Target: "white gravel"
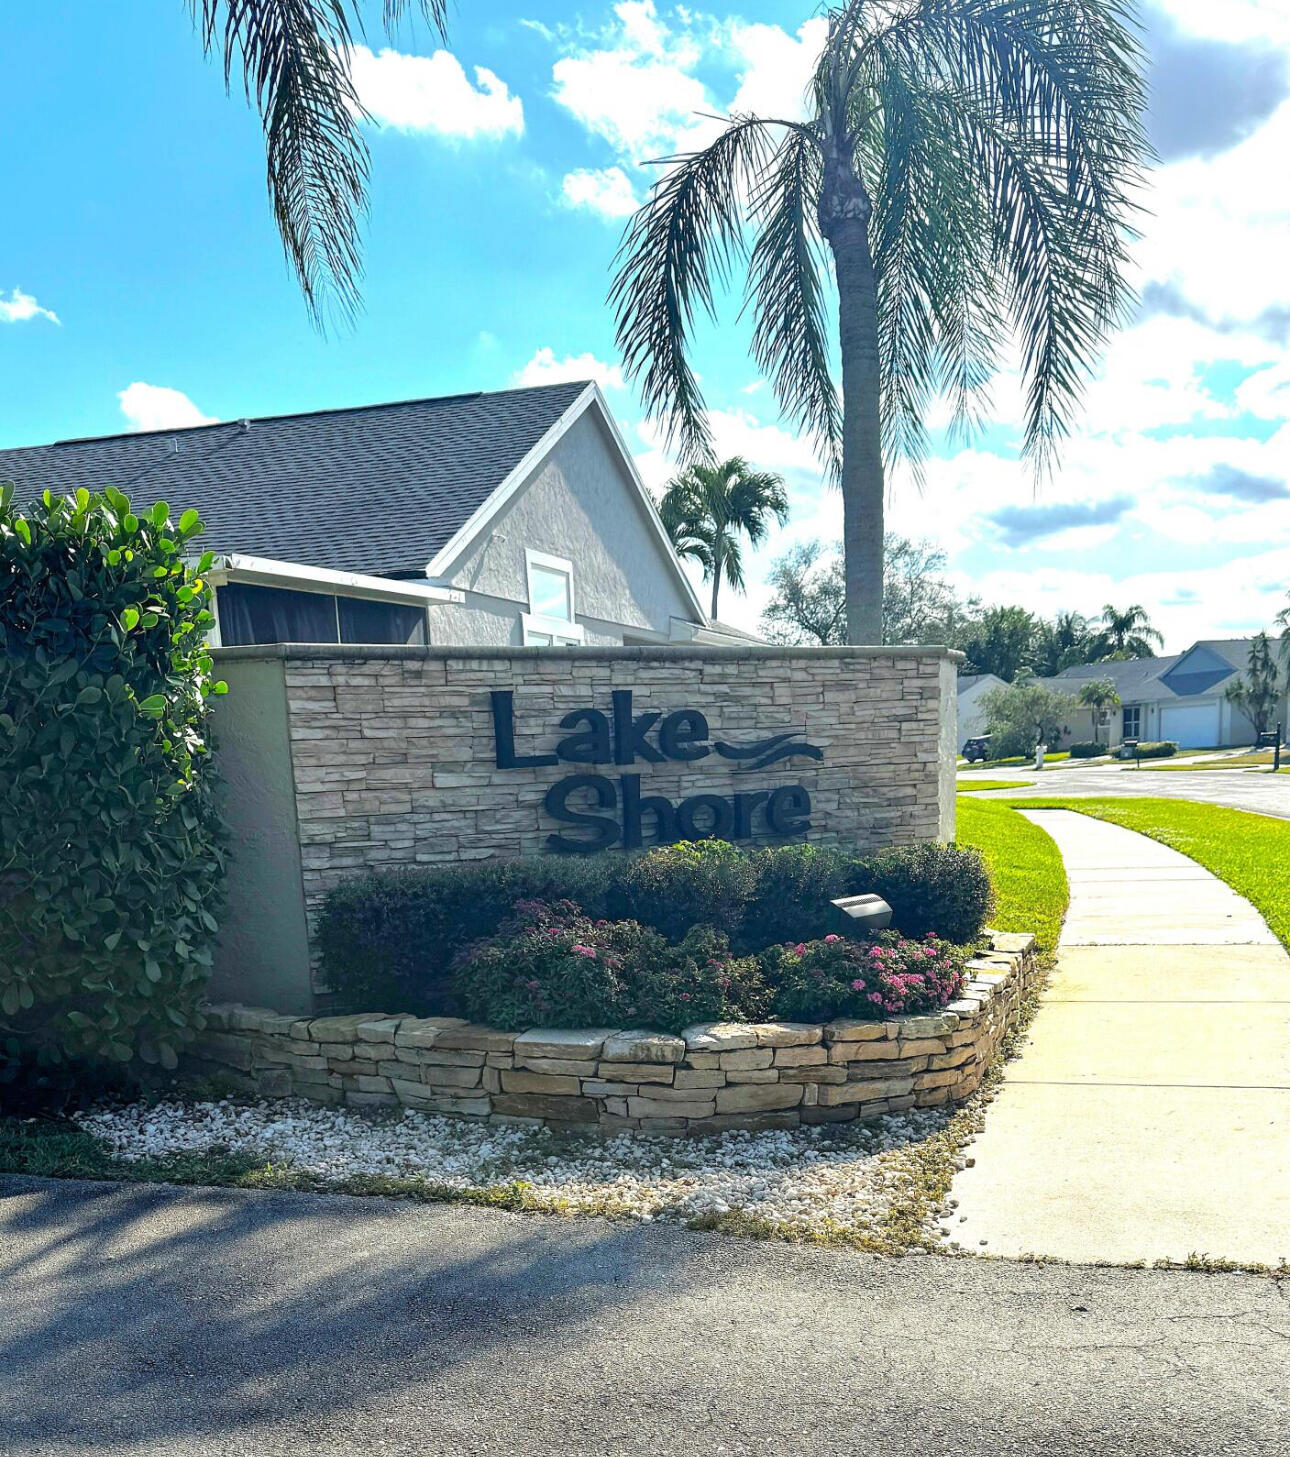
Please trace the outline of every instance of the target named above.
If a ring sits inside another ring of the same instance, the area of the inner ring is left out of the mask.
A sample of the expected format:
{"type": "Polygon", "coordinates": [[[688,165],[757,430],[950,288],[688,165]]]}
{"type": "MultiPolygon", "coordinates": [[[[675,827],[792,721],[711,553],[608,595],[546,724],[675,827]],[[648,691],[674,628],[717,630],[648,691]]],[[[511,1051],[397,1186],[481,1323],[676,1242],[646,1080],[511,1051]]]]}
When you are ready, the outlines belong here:
{"type": "Polygon", "coordinates": [[[79,1123],[125,1159],[230,1151],[302,1170],[328,1183],[363,1174],[422,1179],[455,1189],[489,1189],[522,1182],[537,1202],[554,1207],[651,1219],[685,1220],[737,1210],[799,1232],[864,1231],[877,1225],[904,1183],[905,1150],[944,1127],[948,1116],[940,1110],[912,1111],[866,1124],[756,1132],[730,1132],[705,1138],[677,1139],[639,1136],[556,1135],[547,1129],[469,1122],[409,1111],[385,1115],[285,1101],[250,1103],[221,1102],[137,1104],[80,1114],[79,1123]]]}

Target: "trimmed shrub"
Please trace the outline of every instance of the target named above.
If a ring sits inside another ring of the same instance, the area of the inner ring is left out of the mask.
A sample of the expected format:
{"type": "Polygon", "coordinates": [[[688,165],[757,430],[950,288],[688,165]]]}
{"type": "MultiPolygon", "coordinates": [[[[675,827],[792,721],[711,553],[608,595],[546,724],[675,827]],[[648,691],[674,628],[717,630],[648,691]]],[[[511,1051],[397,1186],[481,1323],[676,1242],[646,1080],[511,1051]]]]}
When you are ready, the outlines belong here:
{"type": "Polygon", "coordinates": [[[985,860],[976,848],[950,845],[927,844],[890,850],[857,864],[856,893],[877,893],[893,907],[892,928],[912,938],[932,934],[955,944],[969,944],[979,935],[994,907],[994,894],[985,860]]]}
{"type": "Polygon", "coordinates": [[[681,842],[653,849],[640,856],[622,862],[613,899],[617,912],[655,928],[670,940],[679,940],[693,925],[712,924],[734,931],[743,921],[746,906],[757,890],[757,876],[751,859],[731,844],[717,839],[694,842],[681,842]]]}
{"type": "Polygon", "coordinates": [[[1072,759],[1090,759],[1103,756],[1110,752],[1107,746],[1094,742],[1071,743],[1068,756],[1072,759]]]}
{"type": "Polygon", "coordinates": [[[0,845],[0,1077],[65,1062],[176,1066],[179,1048],[203,1025],[197,1009],[210,968],[224,866],[208,741],[207,694],[221,692],[203,638],[212,621],[206,557],[194,566],[183,561],[203,527],[195,510],[172,522],[165,502],[137,514],[119,491],[44,499],[24,517],[14,506],[12,486],[0,487],[0,845]]]}
{"type": "Polygon", "coordinates": [[[810,943],[771,949],[763,957],[764,970],[772,986],[775,1014],[788,1020],[823,1022],[838,1016],[872,1019],[939,1009],[957,996],[963,984],[962,956],[932,934],[922,940],[908,940],[889,930],[865,940],[851,940],[833,935],[810,943]]]}
{"type": "Polygon", "coordinates": [[[359,1012],[377,1007],[457,1016],[463,1010],[450,972],[454,957],[464,946],[498,932],[518,901],[575,902],[592,919],[609,914],[609,898],[619,868],[606,858],[535,856],[509,861],[502,860],[364,875],[337,887],[328,895],[319,921],[318,940],[324,977],[346,1007],[359,1012]]]}
{"type": "Polygon", "coordinates": [[[633,1025],[674,1032],[695,1022],[757,1017],[769,1003],[756,959],[732,957],[725,937],[708,926],[694,929],[675,947],[657,932],[634,921],[591,921],[572,903],[520,902],[496,935],[461,951],[452,968],[461,1003],[471,1018],[506,1027],[633,1025]]]}
{"type": "Polygon", "coordinates": [[[1140,759],[1156,759],[1172,757],[1177,753],[1179,746],[1176,742],[1140,742],[1135,751],[1136,757],[1140,759]]]}
{"type": "Polygon", "coordinates": [[[852,857],[834,848],[800,843],[756,851],[749,857],[756,881],[753,895],[745,910],[744,919],[735,939],[741,949],[757,951],[776,943],[814,939],[842,929],[842,917],[830,901],[848,894],[859,873],[852,857]]]}
{"type": "Polygon", "coordinates": [[[391,873],[372,873],[337,887],[328,898],[318,927],[323,973],[344,1006],[353,1010],[387,1009],[430,1014],[460,1014],[466,1009],[451,963],[464,946],[497,934],[518,901],[574,901],[589,920],[634,920],[677,944],[696,926],[716,926],[742,956],[774,944],[816,939],[831,932],[849,934],[850,923],[829,902],[841,895],[875,891],[893,904],[893,927],[911,936],[932,932],[952,942],[970,942],[980,933],[991,907],[991,891],[983,860],[976,850],[932,845],[894,849],[864,860],[837,848],[791,845],[744,853],[721,841],[665,846],[636,857],[532,857],[391,873]]]}

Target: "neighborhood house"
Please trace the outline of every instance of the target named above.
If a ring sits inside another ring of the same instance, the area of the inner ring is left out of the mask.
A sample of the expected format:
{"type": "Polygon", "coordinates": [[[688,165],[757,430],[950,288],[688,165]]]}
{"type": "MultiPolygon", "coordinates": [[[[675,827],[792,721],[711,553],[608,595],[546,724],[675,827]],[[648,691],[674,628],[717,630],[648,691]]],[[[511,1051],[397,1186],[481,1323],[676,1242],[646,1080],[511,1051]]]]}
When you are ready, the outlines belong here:
{"type": "MultiPolygon", "coordinates": [[[[1093,710],[1076,705],[1068,717],[1067,732],[1053,748],[1096,739],[1114,745],[1126,740],[1175,742],[1185,749],[1250,745],[1255,739],[1255,725],[1224,696],[1228,687],[1239,679],[1247,667],[1250,645],[1249,639],[1201,640],[1180,655],[1081,664],[1052,677],[1035,680],[1053,690],[1077,697],[1084,683],[1109,678],[1122,702],[1095,725],[1093,710]]],[[[992,689],[1005,686],[997,675],[964,675],[958,682],[959,743],[989,730],[983,701],[992,689]]],[[[1286,723],[1287,705],[1284,693],[1273,718],[1286,723]]]]}
{"type": "Polygon", "coordinates": [[[742,642],[748,635],[710,622],[675,554],[608,407],[595,383],[564,384],[224,423],[190,429],[132,434],[0,452],[0,480],[12,480],[25,498],[115,486],[136,500],[198,508],[206,525],[202,546],[216,553],[216,646],[285,643],[551,646],[742,642]]]}

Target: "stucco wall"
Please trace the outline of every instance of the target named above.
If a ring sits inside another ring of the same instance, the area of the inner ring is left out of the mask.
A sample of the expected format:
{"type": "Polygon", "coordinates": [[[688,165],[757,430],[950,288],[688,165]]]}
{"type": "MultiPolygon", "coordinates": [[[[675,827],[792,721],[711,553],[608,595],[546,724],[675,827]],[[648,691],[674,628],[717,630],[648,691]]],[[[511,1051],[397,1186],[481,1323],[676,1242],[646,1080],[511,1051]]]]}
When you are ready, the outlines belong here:
{"type": "Polygon", "coordinates": [[[476,543],[441,576],[444,582],[469,594],[463,607],[436,607],[431,610],[432,641],[486,645],[519,645],[518,613],[528,608],[525,548],[567,558],[574,566],[575,615],[588,629],[588,642],[622,642],[622,628],[668,633],[672,616],[692,620],[695,612],[680,587],[635,490],[596,413],[588,411],[558,441],[529,484],[519,492],[505,512],[491,523],[485,540],[476,543]]]}
{"type": "MultiPolygon", "coordinates": [[[[221,960],[222,994],[259,1002],[255,948],[263,923],[276,915],[261,886],[287,904],[280,881],[284,836],[299,844],[299,892],[312,922],[329,888],[362,871],[547,852],[556,834],[571,842],[609,834],[613,853],[630,837],[630,797],[661,797],[702,832],[724,814],[732,837],[747,842],[799,839],[869,848],[953,838],[955,662],[944,649],[637,648],[599,649],[337,648],[333,646],[227,649],[217,655],[231,692],[219,706],[217,726],[230,754],[252,764],[262,742],[289,744],[290,803],[263,794],[253,775],[239,773],[230,781],[229,818],[240,866],[232,916],[243,923],[221,960]],[[647,716],[637,749],[616,734],[609,762],[501,763],[493,692],[510,692],[516,756],[549,756],[576,727],[559,721],[580,709],[613,719],[615,693],[631,692],[631,717],[647,716]],[[786,734],[814,748],[756,769],[715,749],[718,742],[737,748],[786,734]],[[675,756],[660,755],[666,716],[701,711],[706,735],[692,719],[677,731],[675,756]],[[592,827],[559,819],[561,809],[600,816],[592,827]],[[246,712],[246,682],[256,683],[256,711],[246,712]],[[267,673],[282,686],[277,696],[262,688],[267,673]],[[596,775],[595,784],[569,785],[578,776],[596,775]]],[[[291,1012],[308,996],[308,967],[298,958],[289,976],[296,988],[291,1012]]],[[[639,844],[655,840],[655,814],[645,811],[639,844]]]]}

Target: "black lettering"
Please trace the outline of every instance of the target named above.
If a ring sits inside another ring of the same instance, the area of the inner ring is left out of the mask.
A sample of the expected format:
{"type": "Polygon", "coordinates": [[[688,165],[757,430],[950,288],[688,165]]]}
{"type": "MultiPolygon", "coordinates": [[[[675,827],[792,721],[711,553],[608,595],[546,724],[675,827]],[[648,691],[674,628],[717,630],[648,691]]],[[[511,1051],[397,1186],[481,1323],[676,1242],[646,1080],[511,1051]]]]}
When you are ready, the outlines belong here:
{"type": "Polygon", "coordinates": [[[515,749],[513,692],[509,690],[492,690],[491,695],[492,712],[495,738],[496,766],[500,769],[508,769],[549,766],[558,763],[556,755],[517,755],[515,749]]]}
{"type": "Polygon", "coordinates": [[[753,792],[738,792],[734,797],[734,820],[733,839],[746,839],[752,836],[752,817],[756,808],[767,801],[770,796],[768,791],[757,791],[753,792]]]}
{"type": "Polygon", "coordinates": [[[711,751],[706,741],[710,732],[707,720],[701,712],[689,709],[672,712],[664,717],[658,731],[659,745],[665,757],[678,761],[691,762],[707,756],[711,751]]]}
{"type": "Polygon", "coordinates": [[[547,849],[557,853],[588,853],[608,848],[617,842],[620,836],[620,827],[614,819],[568,808],[568,799],[578,791],[589,790],[598,808],[611,809],[616,807],[617,793],[613,782],[605,776],[593,774],[579,774],[562,779],[549,788],[544,799],[544,808],[550,817],[561,823],[584,827],[594,832],[591,839],[572,839],[565,835],[553,834],[547,838],[547,849]]]}
{"type": "Polygon", "coordinates": [[[734,811],[729,799],[715,794],[704,794],[691,797],[682,802],[677,811],[678,827],[683,838],[687,840],[710,838],[729,839],[734,825],[734,811]],[[711,827],[702,830],[698,825],[699,816],[708,811],[712,818],[711,827]]]}
{"type": "Polygon", "coordinates": [[[606,764],[612,761],[612,752],[609,721],[603,713],[591,708],[571,712],[561,719],[559,727],[572,730],[582,724],[588,725],[583,732],[572,734],[560,740],[555,751],[558,759],[568,762],[606,764]]]}
{"type": "Polygon", "coordinates": [[[766,817],[770,829],[775,835],[787,836],[810,830],[810,820],[811,800],[804,786],[783,786],[771,792],[766,809],[766,817]]]}
{"type": "Polygon", "coordinates": [[[671,801],[661,796],[650,796],[642,799],[640,792],[641,775],[637,774],[620,775],[624,848],[631,849],[639,848],[643,844],[642,817],[646,812],[654,812],[656,819],[656,844],[671,844],[677,839],[675,816],[671,801]]]}
{"type": "Polygon", "coordinates": [[[661,763],[664,757],[645,737],[661,716],[659,712],[652,712],[632,717],[632,690],[617,690],[612,693],[615,755],[614,762],[620,765],[633,764],[638,756],[647,762],[661,763]]]}

